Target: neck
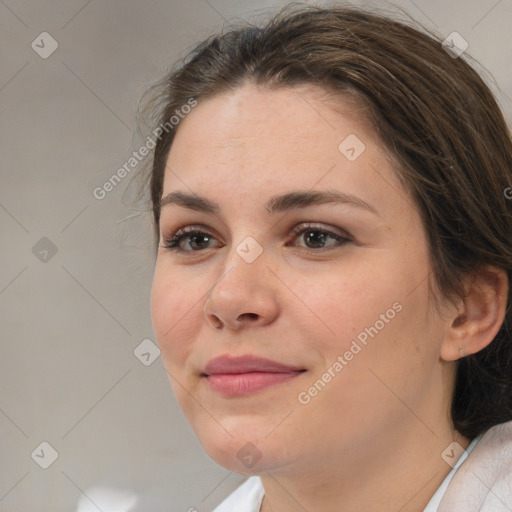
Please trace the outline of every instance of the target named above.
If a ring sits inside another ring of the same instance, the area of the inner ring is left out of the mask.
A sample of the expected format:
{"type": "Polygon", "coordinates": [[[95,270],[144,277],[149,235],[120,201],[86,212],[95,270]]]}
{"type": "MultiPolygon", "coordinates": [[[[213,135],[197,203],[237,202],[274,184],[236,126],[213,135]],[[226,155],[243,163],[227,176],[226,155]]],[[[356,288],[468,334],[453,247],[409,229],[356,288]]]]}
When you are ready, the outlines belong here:
{"type": "Polygon", "coordinates": [[[422,512],[435,492],[452,468],[441,457],[442,453],[454,440],[466,449],[471,441],[448,427],[444,433],[435,435],[420,425],[415,431],[392,439],[388,437],[385,443],[372,444],[364,449],[355,449],[319,460],[316,468],[309,467],[304,472],[292,472],[266,471],[261,477],[265,491],[261,512],[358,512],[362,510],[384,512],[422,512]]]}

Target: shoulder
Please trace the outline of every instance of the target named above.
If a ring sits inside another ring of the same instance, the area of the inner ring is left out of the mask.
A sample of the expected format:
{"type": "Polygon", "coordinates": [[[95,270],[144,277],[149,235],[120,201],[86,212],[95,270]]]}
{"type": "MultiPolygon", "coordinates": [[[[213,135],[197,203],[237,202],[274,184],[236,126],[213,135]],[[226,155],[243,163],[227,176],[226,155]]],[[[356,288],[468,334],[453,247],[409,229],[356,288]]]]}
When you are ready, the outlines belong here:
{"type": "Polygon", "coordinates": [[[257,512],[259,511],[264,494],[264,490],[260,478],[255,476],[249,478],[220,504],[215,508],[213,512],[232,512],[235,510],[238,512],[257,512]]]}
{"type": "Polygon", "coordinates": [[[486,431],[467,458],[458,469],[448,487],[437,512],[507,512],[512,510],[512,420],[493,427],[486,431]]]}

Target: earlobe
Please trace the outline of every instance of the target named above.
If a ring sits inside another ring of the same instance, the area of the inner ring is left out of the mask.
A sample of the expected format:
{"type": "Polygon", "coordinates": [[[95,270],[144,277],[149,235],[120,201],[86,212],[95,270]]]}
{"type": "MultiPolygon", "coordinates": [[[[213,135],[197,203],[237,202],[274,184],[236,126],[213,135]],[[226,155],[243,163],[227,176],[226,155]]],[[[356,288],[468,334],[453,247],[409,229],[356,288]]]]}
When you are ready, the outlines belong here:
{"type": "Polygon", "coordinates": [[[441,347],[441,358],[446,361],[453,361],[478,352],[488,346],[495,337],[504,321],[507,303],[508,289],[508,279],[506,271],[494,266],[486,265],[467,276],[465,285],[466,295],[457,305],[457,310],[451,320],[441,347]]]}

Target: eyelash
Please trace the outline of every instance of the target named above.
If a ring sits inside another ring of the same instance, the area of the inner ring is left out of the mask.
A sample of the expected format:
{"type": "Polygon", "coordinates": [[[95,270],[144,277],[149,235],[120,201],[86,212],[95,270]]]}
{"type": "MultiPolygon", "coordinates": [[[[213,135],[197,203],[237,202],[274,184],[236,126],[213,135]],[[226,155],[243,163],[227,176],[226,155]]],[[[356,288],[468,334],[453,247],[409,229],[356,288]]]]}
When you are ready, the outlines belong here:
{"type": "MultiPolygon", "coordinates": [[[[164,244],[161,247],[179,253],[199,253],[208,249],[190,250],[185,250],[180,247],[181,241],[187,237],[198,234],[202,234],[212,238],[212,235],[196,226],[188,226],[178,230],[172,235],[163,237],[164,244]]],[[[338,248],[353,240],[348,236],[342,236],[329,230],[307,223],[297,226],[292,230],[291,235],[297,237],[308,232],[315,232],[324,234],[331,238],[335,239],[338,243],[333,245],[338,248]]],[[[311,253],[317,253],[332,250],[332,246],[317,248],[318,249],[304,247],[305,251],[311,253]]]]}

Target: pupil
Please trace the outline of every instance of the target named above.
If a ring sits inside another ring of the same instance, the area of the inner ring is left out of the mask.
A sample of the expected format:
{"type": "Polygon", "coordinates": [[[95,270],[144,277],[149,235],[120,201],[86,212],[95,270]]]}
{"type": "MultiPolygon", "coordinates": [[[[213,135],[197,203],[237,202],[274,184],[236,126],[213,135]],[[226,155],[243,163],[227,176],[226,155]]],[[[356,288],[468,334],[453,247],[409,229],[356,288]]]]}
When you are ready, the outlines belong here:
{"type": "Polygon", "coordinates": [[[325,243],[325,234],[318,231],[312,231],[308,232],[307,240],[308,242],[312,241],[313,245],[317,246],[316,245],[325,243]],[[315,232],[317,236],[313,235],[315,232]]]}
{"type": "Polygon", "coordinates": [[[207,244],[208,242],[208,236],[207,236],[200,234],[194,234],[191,240],[192,241],[192,245],[201,246],[201,241],[199,241],[196,245],[196,242],[202,238],[204,243],[205,240],[207,244]]]}

